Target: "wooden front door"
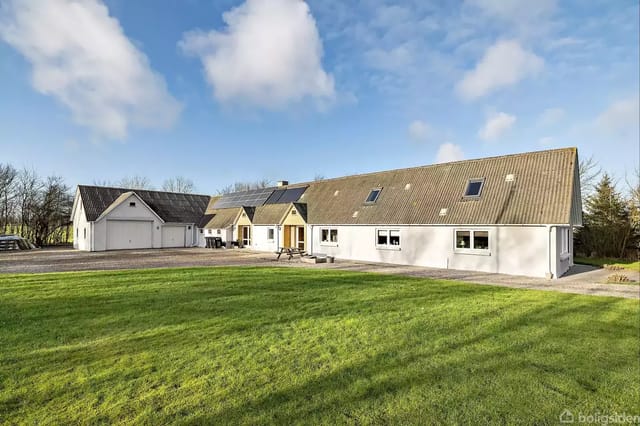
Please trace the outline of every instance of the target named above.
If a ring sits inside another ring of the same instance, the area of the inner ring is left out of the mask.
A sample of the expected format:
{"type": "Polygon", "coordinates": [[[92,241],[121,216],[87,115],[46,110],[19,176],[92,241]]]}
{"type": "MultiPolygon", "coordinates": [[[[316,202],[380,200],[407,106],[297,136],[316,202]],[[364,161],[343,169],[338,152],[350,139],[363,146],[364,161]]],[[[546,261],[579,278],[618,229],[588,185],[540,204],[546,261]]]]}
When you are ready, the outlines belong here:
{"type": "Polygon", "coordinates": [[[285,247],[291,247],[291,226],[285,225],[284,228],[284,237],[282,242],[282,246],[285,247]]]}

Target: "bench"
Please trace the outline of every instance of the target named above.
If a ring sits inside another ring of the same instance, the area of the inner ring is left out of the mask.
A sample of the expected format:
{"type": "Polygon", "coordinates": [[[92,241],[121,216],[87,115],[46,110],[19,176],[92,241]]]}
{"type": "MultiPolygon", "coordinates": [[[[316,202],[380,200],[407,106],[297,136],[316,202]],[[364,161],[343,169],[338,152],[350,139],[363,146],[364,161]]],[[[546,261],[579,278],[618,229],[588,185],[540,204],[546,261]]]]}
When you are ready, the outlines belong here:
{"type": "Polygon", "coordinates": [[[277,251],[273,252],[278,255],[277,256],[276,260],[280,259],[281,255],[285,254],[288,255],[288,260],[292,259],[294,255],[298,255],[301,257],[305,255],[307,251],[296,248],[286,247],[280,247],[277,251]]]}

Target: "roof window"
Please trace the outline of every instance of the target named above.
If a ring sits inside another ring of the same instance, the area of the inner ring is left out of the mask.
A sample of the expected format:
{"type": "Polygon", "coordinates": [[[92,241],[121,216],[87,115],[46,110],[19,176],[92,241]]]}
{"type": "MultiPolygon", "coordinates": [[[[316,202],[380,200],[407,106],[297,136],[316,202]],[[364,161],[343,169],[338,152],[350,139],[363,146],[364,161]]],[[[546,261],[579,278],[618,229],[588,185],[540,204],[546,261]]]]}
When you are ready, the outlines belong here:
{"type": "Polygon", "coordinates": [[[476,198],[480,197],[484,182],[484,178],[480,179],[473,179],[469,180],[464,195],[465,197],[476,198]]]}
{"type": "Polygon", "coordinates": [[[383,188],[375,188],[370,191],[370,192],[368,196],[365,201],[365,203],[367,203],[372,204],[376,202],[379,196],[382,189],[383,188]]]}

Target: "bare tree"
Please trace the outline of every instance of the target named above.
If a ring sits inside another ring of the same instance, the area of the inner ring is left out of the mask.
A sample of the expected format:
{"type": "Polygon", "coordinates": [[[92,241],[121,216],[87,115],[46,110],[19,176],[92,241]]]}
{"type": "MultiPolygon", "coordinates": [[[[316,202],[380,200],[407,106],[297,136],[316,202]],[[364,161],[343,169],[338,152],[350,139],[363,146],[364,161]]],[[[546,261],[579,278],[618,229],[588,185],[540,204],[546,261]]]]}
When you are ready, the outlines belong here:
{"type": "Polygon", "coordinates": [[[117,186],[120,184],[117,182],[113,182],[109,180],[103,179],[95,179],[93,180],[93,184],[94,186],[111,187],[117,186]]]}
{"type": "Polygon", "coordinates": [[[177,177],[166,179],[162,186],[163,191],[181,193],[193,193],[195,190],[195,186],[192,180],[181,176],[175,176],[177,177]]]}
{"type": "Polygon", "coordinates": [[[14,215],[14,204],[16,179],[18,172],[12,165],[8,164],[4,165],[0,163],[0,234],[7,232],[7,227],[12,220],[12,216],[14,215]]]}
{"type": "Polygon", "coordinates": [[[154,189],[149,178],[143,176],[137,175],[129,176],[125,177],[119,182],[119,186],[129,189],[141,189],[152,190],[154,189]]]}
{"type": "Polygon", "coordinates": [[[25,168],[18,174],[17,179],[16,195],[19,211],[19,231],[20,235],[28,239],[33,239],[34,230],[31,226],[33,223],[35,214],[33,213],[37,210],[39,194],[43,187],[43,184],[40,178],[34,170],[30,170],[25,168]]]}
{"type": "Polygon", "coordinates": [[[253,182],[236,182],[216,191],[222,195],[237,192],[266,188],[272,186],[272,182],[267,179],[263,179],[253,182]]]}
{"type": "Polygon", "coordinates": [[[314,181],[318,181],[326,179],[325,178],[325,176],[321,174],[316,174],[314,177],[314,181]]]}
{"type": "Polygon", "coordinates": [[[579,168],[580,182],[583,200],[583,204],[588,195],[592,193],[595,187],[595,184],[602,170],[596,160],[595,161],[592,155],[591,157],[581,160],[579,164],[579,168]]]}
{"type": "Polygon", "coordinates": [[[38,201],[37,207],[33,213],[33,220],[29,227],[33,230],[33,240],[37,246],[41,246],[47,244],[57,244],[68,241],[70,230],[70,222],[69,217],[71,212],[72,202],[72,197],[70,193],[70,189],[64,182],[63,178],[56,176],[52,176],[47,178],[43,185],[38,201]]]}

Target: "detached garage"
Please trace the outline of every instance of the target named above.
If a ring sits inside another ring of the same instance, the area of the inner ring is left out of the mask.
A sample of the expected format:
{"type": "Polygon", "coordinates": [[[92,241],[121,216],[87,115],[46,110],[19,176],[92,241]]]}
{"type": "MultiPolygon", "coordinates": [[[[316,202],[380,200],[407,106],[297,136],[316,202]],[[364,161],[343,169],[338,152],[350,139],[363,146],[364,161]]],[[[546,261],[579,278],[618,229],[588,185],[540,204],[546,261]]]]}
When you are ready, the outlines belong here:
{"type": "Polygon", "coordinates": [[[196,226],[204,215],[210,196],[200,195],[172,193],[156,191],[138,190],[80,185],[77,189],[72,212],[72,220],[74,224],[74,248],[89,251],[161,248],[175,248],[196,246],[198,241],[198,231],[196,226]]]}

